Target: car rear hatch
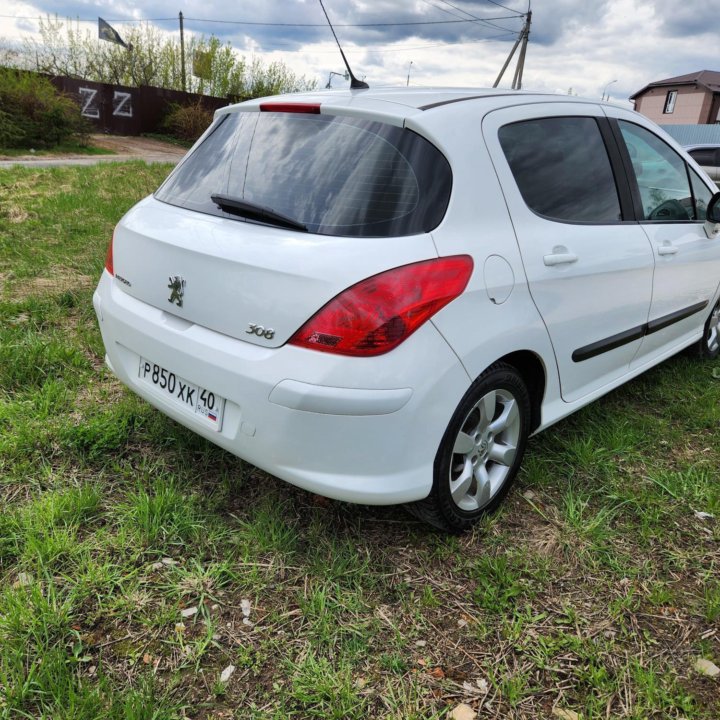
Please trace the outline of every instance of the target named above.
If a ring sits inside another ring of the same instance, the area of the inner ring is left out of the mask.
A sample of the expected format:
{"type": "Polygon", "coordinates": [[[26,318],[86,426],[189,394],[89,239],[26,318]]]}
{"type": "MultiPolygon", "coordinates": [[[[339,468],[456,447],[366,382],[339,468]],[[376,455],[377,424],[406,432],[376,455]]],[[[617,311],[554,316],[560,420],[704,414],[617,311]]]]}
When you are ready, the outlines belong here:
{"type": "Polygon", "coordinates": [[[298,112],[286,104],[280,112],[247,112],[235,110],[218,116],[206,135],[153,196],[142,201],[125,216],[116,229],[113,245],[114,274],[119,287],[130,295],[185,320],[240,339],[270,347],[280,346],[323,305],[351,284],[390,268],[437,256],[430,232],[443,218],[449,199],[452,178],[448,162],[434,146],[412,131],[371,119],[325,115],[304,104],[298,112]]]}

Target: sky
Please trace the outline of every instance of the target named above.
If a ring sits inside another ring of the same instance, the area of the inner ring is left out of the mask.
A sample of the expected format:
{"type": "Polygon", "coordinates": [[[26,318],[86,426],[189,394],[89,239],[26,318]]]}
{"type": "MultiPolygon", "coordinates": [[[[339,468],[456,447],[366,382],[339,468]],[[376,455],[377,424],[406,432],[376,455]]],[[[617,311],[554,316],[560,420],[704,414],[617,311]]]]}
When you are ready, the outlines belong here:
{"type": "MultiPolygon", "coordinates": [[[[532,0],[532,19],[522,89],[600,98],[605,91],[615,103],[628,104],[627,97],[652,81],[705,69],[720,70],[716,23],[720,0],[532,0]]],[[[511,50],[524,21],[529,0],[323,0],[354,74],[373,87],[403,85],[416,86],[491,87],[511,50]]],[[[23,38],[38,37],[38,18],[49,14],[78,20],[96,35],[98,15],[109,21],[121,33],[135,22],[148,21],[165,32],[178,34],[178,11],[184,12],[186,34],[214,35],[231,44],[240,54],[284,62],[296,73],[325,86],[331,74],[345,69],[318,0],[238,0],[232,4],[224,0],[57,0],[1,0],[0,5],[0,43],[20,43],[23,38]]],[[[515,65],[514,59],[499,86],[511,87],[515,65]]],[[[347,85],[341,77],[332,76],[333,88],[347,85]]]]}

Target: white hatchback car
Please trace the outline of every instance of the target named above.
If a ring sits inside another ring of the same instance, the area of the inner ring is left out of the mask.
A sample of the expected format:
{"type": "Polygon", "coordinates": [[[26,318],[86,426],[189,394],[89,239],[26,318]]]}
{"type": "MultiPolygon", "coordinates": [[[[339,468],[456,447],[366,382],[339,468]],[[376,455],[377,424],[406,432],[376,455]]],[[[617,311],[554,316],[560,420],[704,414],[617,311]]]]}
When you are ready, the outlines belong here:
{"type": "Polygon", "coordinates": [[[254,465],[307,490],[345,501],[373,504],[407,503],[416,515],[450,532],[464,529],[501,502],[519,468],[528,437],[688,346],[710,359],[719,356],[720,204],[711,180],[666,134],[642,116],[614,106],[567,97],[491,90],[401,89],[309,93],[251,101],[219,110],[211,126],[155,194],[133,207],[117,225],[94,301],[110,367],[125,384],[170,417],[254,465]]]}

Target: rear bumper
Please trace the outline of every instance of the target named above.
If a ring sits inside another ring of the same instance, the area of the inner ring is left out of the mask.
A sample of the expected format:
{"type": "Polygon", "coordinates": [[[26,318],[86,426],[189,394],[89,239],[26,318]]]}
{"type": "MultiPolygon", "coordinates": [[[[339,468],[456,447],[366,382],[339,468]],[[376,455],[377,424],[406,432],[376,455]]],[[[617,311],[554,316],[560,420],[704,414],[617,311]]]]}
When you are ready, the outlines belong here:
{"type": "Polygon", "coordinates": [[[317,413],[348,416],[384,415],[396,412],[406,405],[412,395],[412,388],[386,389],[363,389],[320,386],[294,380],[286,379],[277,384],[268,397],[270,402],[291,409],[317,413]]]}
{"type": "Polygon", "coordinates": [[[125,294],[108,272],[104,272],[93,299],[107,353],[108,365],[121,381],[165,414],[237,456],[278,477],[307,490],[343,501],[373,504],[395,504],[424,498],[431,490],[434,456],[449,420],[470,381],[460,362],[431,322],[426,324],[392,353],[373,358],[340,357],[289,346],[266,348],[238,340],[184,321],[125,294]],[[190,413],[138,379],[139,357],[146,358],[227,399],[222,429],[218,433],[190,413]]]}

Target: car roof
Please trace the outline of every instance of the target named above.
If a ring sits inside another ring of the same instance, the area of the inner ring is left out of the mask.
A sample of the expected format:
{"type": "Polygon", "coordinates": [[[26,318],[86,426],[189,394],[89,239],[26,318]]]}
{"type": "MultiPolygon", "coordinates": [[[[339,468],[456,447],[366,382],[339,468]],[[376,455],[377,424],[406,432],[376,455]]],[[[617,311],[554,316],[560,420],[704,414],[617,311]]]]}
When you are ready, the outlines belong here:
{"type": "MultiPolygon", "coordinates": [[[[231,112],[235,110],[254,110],[264,103],[320,104],[324,109],[353,110],[361,112],[400,117],[421,113],[439,107],[471,100],[488,100],[488,110],[491,105],[497,107],[520,104],[540,97],[550,102],[588,102],[587,99],[572,96],[492,88],[444,88],[430,87],[424,88],[387,87],[357,90],[345,89],[302,92],[255,99],[220,109],[218,113],[231,112]]],[[[592,100],[597,105],[600,101],[592,100]]]]}

